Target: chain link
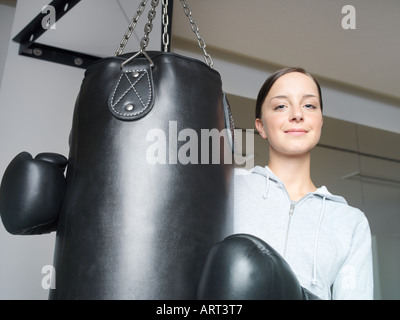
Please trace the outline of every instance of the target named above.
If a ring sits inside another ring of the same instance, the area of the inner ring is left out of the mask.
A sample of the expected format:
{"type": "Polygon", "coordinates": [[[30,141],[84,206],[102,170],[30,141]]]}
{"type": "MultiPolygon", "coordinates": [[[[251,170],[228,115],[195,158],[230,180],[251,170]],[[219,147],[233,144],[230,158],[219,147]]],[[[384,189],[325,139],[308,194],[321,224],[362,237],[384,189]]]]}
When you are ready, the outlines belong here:
{"type": "Polygon", "coordinates": [[[135,28],[140,17],[144,11],[148,0],[143,0],[139,5],[136,11],[135,15],[131,21],[127,30],[115,52],[115,56],[121,55],[123,52],[129,39],[131,36],[135,28]]]}
{"type": "Polygon", "coordinates": [[[192,13],[186,2],[186,0],[180,0],[183,6],[185,14],[187,17],[189,19],[192,31],[195,33],[199,46],[203,51],[206,64],[211,68],[213,68],[214,63],[211,56],[207,53],[206,46],[206,44],[204,40],[200,35],[199,30],[199,28],[197,24],[193,19],[192,13]]]}
{"type": "Polygon", "coordinates": [[[169,33],[168,32],[169,22],[168,9],[169,1],[167,0],[162,0],[163,13],[163,17],[162,21],[164,29],[163,27],[163,30],[162,41],[164,48],[164,52],[168,52],[168,48],[170,43],[169,33]]]}
{"type": "Polygon", "coordinates": [[[151,32],[153,28],[153,21],[156,16],[156,9],[159,4],[159,0],[152,0],[151,9],[148,14],[148,19],[149,19],[145,26],[144,31],[145,32],[144,36],[141,41],[141,52],[143,52],[146,48],[148,45],[150,38],[149,40],[149,35],[151,32]]]}

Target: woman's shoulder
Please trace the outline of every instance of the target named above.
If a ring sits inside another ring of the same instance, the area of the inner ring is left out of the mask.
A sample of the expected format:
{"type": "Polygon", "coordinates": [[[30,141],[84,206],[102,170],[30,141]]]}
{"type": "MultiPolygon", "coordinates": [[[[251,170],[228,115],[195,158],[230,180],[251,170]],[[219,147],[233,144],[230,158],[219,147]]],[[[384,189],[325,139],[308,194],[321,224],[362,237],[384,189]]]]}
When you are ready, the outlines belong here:
{"type": "Polygon", "coordinates": [[[261,194],[265,188],[266,182],[267,177],[263,173],[263,168],[259,167],[260,168],[255,167],[250,169],[238,168],[234,168],[234,189],[236,194],[261,194]]]}
{"type": "Polygon", "coordinates": [[[238,168],[234,168],[234,175],[237,176],[242,176],[251,175],[253,169],[238,168]]]}
{"type": "Polygon", "coordinates": [[[256,166],[248,169],[246,168],[239,168],[241,167],[234,168],[234,172],[235,176],[252,176],[252,175],[256,176],[260,176],[266,178],[268,177],[267,169],[263,167],[259,166],[256,166]]]}
{"type": "Polygon", "coordinates": [[[234,180],[235,186],[241,185],[256,184],[260,183],[265,184],[265,182],[268,177],[265,171],[265,168],[259,167],[254,167],[249,169],[241,168],[235,168],[234,171],[234,180]]]}
{"type": "Polygon", "coordinates": [[[329,192],[326,187],[319,188],[319,195],[324,198],[325,196],[327,209],[333,214],[338,216],[342,216],[345,220],[352,219],[359,222],[365,220],[366,220],[366,216],[362,210],[352,205],[347,202],[344,196],[340,195],[335,195],[329,192]]]}

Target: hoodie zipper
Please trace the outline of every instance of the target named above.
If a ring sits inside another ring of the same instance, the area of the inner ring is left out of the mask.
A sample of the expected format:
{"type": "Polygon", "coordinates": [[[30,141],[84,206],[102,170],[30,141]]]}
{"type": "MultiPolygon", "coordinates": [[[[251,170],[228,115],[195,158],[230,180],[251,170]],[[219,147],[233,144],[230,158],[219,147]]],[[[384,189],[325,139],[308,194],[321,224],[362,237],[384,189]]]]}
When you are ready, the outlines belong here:
{"type": "Polygon", "coordinates": [[[284,258],[286,257],[286,253],[288,240],[289,231],[291,222],[295,207],[295,203],[292,202],[290,207],[289,214],[289,219],[287,229],[285,241],[284,252],[283,256],[284,258]]]}

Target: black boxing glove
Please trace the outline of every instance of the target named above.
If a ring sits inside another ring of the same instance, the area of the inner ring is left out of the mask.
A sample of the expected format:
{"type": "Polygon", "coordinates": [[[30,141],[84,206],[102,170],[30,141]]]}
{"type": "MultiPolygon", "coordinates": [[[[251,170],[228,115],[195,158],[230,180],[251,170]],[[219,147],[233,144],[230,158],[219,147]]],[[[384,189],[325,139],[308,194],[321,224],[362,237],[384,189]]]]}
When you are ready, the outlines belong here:
{"type": "Polygon", "coordinates": [[[68,161],[64,156],[52,153],[44,153],[37,155],[35,159],[27,152],[23,152],[14,158],[5,171],[0,187],[0,212],[1,218],[6,229],[10,233],[16,235],[27,235],[51,233],[56,230],[59,213],[65,195],[66,181],[64,174],[68,161]]]}
{"type": "Polygon", "coordinates": [[[254,236],[245,234],[238,234],[229,237],[212,247],[208,255],[199,280],[196,299],[201,300],[304,300],[302,287],[299,283],[297,278],[283,257],[270,246],[260,239],[254,236]]]}

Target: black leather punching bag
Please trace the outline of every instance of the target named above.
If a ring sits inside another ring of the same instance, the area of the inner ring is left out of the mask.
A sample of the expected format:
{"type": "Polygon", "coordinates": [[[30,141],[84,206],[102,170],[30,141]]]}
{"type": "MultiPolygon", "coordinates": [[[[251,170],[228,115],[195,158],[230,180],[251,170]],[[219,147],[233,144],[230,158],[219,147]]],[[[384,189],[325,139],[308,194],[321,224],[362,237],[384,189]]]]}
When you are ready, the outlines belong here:
{"type": "Polygon", "coordinates": [[[229,196],[232,183],[232,160],[224,157],[224,138],[221,143],[219,164],[213,164],[213,141],[208,149],[202,148],[202,132],[214,130],[230,133],[229,108],[224,102],[220,74],[202,62],[172,53],[148,52],[154,64],[153,68],[145,57],[137,57],[132,64],[121,65],[127,55],[103,59],[91,66],[86,72],[76,104],[71,135],[66,191],[57,230],[55,254],[56,289],[51,291],[50,299],[193,299],[202,265],[210,248],[230,233],[231,210],[229,196]],[[193,135],[183,134],[188,128],[193,135]],[[184,163],[189,156],[193,163],[184,163]],[[167,159],[166,164],[159,159],[167,159]],[[193,161],[196,154],[198,161],[193,161]]]}

